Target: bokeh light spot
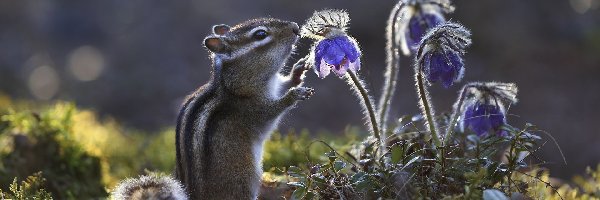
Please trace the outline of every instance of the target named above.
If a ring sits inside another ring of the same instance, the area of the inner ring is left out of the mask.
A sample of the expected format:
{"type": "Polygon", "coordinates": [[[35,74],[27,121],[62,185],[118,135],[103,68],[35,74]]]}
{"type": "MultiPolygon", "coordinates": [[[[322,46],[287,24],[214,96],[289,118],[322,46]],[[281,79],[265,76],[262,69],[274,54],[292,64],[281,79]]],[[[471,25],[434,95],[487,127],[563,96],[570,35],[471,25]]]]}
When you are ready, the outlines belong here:
{"type": "Polygon", "coordinates": [[[75,78],[81,81],[92,81],[97,79],[102,73],[105,66],[105,61],[104,57],[101,52],[97,49],[91,46],[83,46],[78,48],[71,52],[68,58],[68,68],[75,78]]]}
{"type": "Polygon", "coordinates": [[[576,12],[580,14],[584,14],[585,12],[589,10],[592,5],[592,0],[570,0],[570,3],[572,7],[576,12]]]}
{"type": "Polygon", "coordinates": [[[31,72],[28,82],[28,86],[32,95],[41,100],[48,100],[55,96],[59,89],[60,81],[57,72],[51,67],[47,65],[43,65],[38,67],[31,72]]]}

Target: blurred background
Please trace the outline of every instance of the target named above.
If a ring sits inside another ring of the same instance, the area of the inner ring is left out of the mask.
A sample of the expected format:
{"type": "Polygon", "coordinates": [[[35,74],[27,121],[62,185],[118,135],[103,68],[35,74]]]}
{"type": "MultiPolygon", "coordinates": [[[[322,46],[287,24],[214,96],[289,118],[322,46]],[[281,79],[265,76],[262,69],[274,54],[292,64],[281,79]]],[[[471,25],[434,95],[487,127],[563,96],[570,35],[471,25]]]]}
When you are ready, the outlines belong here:
{"type": "MultiPolygon", "coordinates": [[[[376,98],[380,96],[384,66],[384,27],[390,10],[396,2],[392,0],[372,1],[354,1],[340,0],[318,1],[267,0],[239,1],[228,0],[214,1],[183,0],[175,1],[147,0],[105,0],[99,1],[65,0],[0,0],[0,92],[14,99],[35,100],[39,102],[62,100],[73,101],[80,107],[92,109],[106,117],[113,117],[121,124],[136,129],[150,131],[174,126],[177,111],[184,97],[209,79],[209,68],[208,52],[202,46],[202,39],[208,34],[212,25],[224,23],[232,25],[250,18],[269,16],[302,23],[315,9],[332,8],[348,9],[351,19],[350,33],[356,37],[364,51],[362,73],[376,98]]],[[[568,165],[563,164],[557,147],[549,143],[539,152],[554,176],[566,178],[600,162],[600,86],[600,0],[512,0],[496,1],[456,0],[456,12],[447,17],[470,28],[473,34],[473,44],[468,50],[464,83],[470,81],[490,81],[515,82],[520,88],[519,103],[511,108],[509,122],[520,128],[526,122],[534,123],[555,137],[565,154],[568,165]]],[[[361,125],[363,121],[357,102],[343,81],[335,77],[320,80],[310,71],[306,85],[316,88],[316,95],[288,114],[279,130],[306,129],[313,133],[324,132],[339,134],[349,125],[361,125]]],[[[392,105],[392,117],[418,113],[409,57],[403,57],[397,93],[392,105]]],[[[446,89],[434,85],[432,95],[438,111],[449,111],[460,85],[446,89]]],[[[311,43],[301,39],[298,52],[289,63],[305,55],[311,43]]]]}

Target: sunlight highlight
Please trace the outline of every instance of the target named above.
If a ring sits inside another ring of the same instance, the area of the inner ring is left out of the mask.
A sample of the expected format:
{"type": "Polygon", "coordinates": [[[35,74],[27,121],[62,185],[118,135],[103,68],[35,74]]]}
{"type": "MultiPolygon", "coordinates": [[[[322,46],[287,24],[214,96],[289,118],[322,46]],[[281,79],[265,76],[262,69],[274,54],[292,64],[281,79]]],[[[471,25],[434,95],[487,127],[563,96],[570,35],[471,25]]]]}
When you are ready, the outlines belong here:
{"type": "Polygon", "coordinates": [[[102,73],[104,69],[105,65],[105,61],[104,57],[100,51],[96,48],[91,46],[81,46],[70,53],[68,60],[68,67],[70,71],[75,77],[77,79],[81,81],[92,81],[97,79],[102,73]]]}
{"type": "Polygon", "coordinates": [[[571,7],[578,13],[580,14],[584,14],[585,13],[591,8],[592,4],[592,0],[570,0],[571,7]]]}
{"type": "Polygon", "coordinates": [[[47,65],[43,65],[33,70],[29,77],[28,84],[29,89],[32,94],[38,99],[43,100],[48,100],[55,96],[59,89],[60,81],[57,73],[55,69],[47,65]]]}

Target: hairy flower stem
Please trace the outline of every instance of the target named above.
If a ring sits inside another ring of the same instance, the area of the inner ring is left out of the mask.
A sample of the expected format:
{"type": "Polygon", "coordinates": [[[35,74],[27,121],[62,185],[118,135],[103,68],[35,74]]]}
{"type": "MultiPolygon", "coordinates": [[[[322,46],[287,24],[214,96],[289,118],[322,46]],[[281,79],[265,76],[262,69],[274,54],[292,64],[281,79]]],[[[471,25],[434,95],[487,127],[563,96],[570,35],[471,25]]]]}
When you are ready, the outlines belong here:
{"type": "Polygon", "coordinates": [[[430,133],[434,142],[434,149],[437,147],[441,147],[441,142],[437,133],[437,129],[436,124],[434,117],[434,112],[431,106],[431,101],[426,87],[423,78],[423,74],[420,69],[419,65],[416,65],[415,70],[415,74],[416,78],[415,78],[417,86],[417,90],[420,101],[420,106],[422,114],[426,116],[427,124],[430,133]]]}
{"type": "Polygon", "coordinates": [[[384,139],[386,134],[388,116],[393,95],[394,95],[395,91],[399,68],[400,67],[399,62],[399,48],[395,42],[398,35],[396,26],[398,25],[397,21],[399,18],[400,9],[402,6],[402,1],[398,1],[398,2],[392,10],[388,19],[386,30],[386,63],[387,61],[386,71],[384,75],[385,79],[383,90],[378,106],[379,110],[378,110],[380,126],[380,131],[381,129],[384,139]]]}
{"type": "MultiPolygon", "coordinates": [[[[380,127],[377,121],[377,115],[374,108],[371,97],[369,96],[368,92],[363,83],[357,76],[354,71],[348,71],[346,77],[346,81],[354,87],[352,87],[355,91],[356,95],[359,97],[361,104],[366,112],[365,114],[369,123],[369,128],[371,129],[372,133],[377,140],[381,146],[383,146],[383,142],[381,139],[380,131],[379,127],[380,127]]],[[[383,151],[380,147],[380,152],[383,151]]]]}
{"type": "Polygon", "coordinates": [[[446,131],[446,133],[443,139],[443,145],[447,144],[453,133],[455,128],[458,121],[458,119],[461,113],[460,109],[462,108],[465,98],[467,91],[471,86],[467,85],[468,86],[463,87],[456,103],[453,108],[452,116],[451,121],[446,131]]]}

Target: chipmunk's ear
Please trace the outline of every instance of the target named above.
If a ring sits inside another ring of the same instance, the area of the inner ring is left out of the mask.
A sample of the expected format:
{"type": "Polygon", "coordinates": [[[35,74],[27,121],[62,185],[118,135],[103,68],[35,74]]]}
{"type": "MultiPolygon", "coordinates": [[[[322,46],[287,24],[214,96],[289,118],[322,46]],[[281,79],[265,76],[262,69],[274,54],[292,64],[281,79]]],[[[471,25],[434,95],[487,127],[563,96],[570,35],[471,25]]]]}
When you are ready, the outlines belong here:
{"type": "Polygon", "coordinates": [[[213,28],[213,33],[217,35],[223,35],[230,31],[230,26],[223,24],[219,24],[221,25],[214,25],[213,28]]]}
{"type": "Polygon", "coordinates": [[[212,35],[205,38],[204,43],[205,47],[212,52],[217,53],[223,53],[226,51],[227,47],[227,45],[223,38],[219,36],[212,35]]]}

